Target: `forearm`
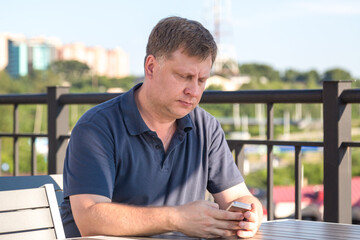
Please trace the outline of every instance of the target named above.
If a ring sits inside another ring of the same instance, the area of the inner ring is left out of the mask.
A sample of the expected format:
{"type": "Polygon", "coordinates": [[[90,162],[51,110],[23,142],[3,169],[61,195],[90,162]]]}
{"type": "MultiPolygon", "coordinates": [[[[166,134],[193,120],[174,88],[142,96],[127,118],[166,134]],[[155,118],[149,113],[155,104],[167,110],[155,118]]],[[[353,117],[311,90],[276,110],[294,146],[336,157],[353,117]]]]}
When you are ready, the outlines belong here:
{"type": "Polygon", "coordinates": [[[75,219],[82,236],[99,235],[130,236],[141,235],[152,235],[172,231],[174,231],[174,227],[171,221],[171,216],[175,209],[171,207],[138,207],[113,203],[97,203],[90,206],[78,216],[75,219]]]}

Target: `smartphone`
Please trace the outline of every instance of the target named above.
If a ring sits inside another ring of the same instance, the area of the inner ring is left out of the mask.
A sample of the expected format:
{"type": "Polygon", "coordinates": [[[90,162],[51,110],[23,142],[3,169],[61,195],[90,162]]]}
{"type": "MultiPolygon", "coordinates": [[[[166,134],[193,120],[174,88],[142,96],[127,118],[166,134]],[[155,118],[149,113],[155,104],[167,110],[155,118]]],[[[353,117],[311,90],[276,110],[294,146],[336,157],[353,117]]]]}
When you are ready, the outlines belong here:
{"type": "Polygon", "coordinates": [[[239,212],[237,211],[243,212],[250,211],[251,209],[251,204],[244,203],[242,202],[235,201],[233,202],[232,202],[226,210],[230,211],[234,211],[239,212]]]}

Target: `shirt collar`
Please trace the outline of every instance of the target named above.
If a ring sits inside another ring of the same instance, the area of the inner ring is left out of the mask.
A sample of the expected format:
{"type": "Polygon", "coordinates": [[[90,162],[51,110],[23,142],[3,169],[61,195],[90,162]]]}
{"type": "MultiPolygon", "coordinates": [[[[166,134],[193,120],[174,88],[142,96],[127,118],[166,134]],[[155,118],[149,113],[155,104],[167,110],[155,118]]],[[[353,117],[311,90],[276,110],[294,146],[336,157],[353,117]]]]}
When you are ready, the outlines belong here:
{"type": "MultiPolygon", "coordinates": [[[[136,104],[134,91],[141,87],[142,83],[139,83],[127,92],[120,97],[122,97],[121,106],[122,111],[124,115],[124,121],[126,126],[128,130],[131,135],[139,135],[150,130],[142,118],[136,104]]],[[[185,132],[189,132],[193,127],[193,124],[189,114],[184,117],[177,120],[177,128],[185,132]]]]}

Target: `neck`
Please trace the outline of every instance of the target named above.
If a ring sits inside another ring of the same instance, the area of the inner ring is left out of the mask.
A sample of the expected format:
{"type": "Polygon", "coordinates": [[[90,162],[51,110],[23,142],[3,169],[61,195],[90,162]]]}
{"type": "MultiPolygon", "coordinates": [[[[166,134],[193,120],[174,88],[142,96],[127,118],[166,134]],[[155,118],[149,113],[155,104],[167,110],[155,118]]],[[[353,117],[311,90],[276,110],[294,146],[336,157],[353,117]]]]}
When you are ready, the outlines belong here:
{"type": "Polygon", "coordinates": [[[146,99],[146,95],[145,90],[142,85],[138,90],[135,91],[135,99],[136,105],[138,108],[141,116],[144,121],[149,128],[153,131],[157,132],[157,133],[161,139],[161,136],[164,131],[165,132],[175,124],[176,119],[171,119],[171,120],[160,116],[155,109],[152,108],[151,104],[149,104],[149,100],[146,99]]]}
{"type": "Polygon", "coordinates": [[[167,129],[173,125],[175,123],[176,119],[170,119],[163,116],[157,111],[156,106],[153,106],[146,93],[146,88],[143,82],[143,85],[139,89],[135,91],[135,101],[141,116],[148,127],[152,130],[157,132],[158,131],[163,129],[167,129]]]}
{"type": "Polygon", "coordinates": [[[147,96],[146,82],[144,82],[142,86],[137,90],[135,92],[135,101],[141,116],[148,127],[153,131],[155,131],[158,136],[161,140],[163,144],[165,152],[166,152],[170,144],[172,137],[175,132],[176,128],[176,119],[170,119],[163,116],[157,111],[157,107],[151,103],[151,98],[147,96]]]}
{"type": "Polygon", "coordinates": [[[150,104],[146,104],[149,102],[146,98],[145,90],[144,90],[142,85],[135,93],[135,101],[141,116],[146,124],[149,128],[151,130],[156,132],[158,136],[162,141],[165,149],[166,150],[176,129],[176,119],[171,120],[164,118],[160,116],[156,113],[155,109],[152,109],[150,104]]]}

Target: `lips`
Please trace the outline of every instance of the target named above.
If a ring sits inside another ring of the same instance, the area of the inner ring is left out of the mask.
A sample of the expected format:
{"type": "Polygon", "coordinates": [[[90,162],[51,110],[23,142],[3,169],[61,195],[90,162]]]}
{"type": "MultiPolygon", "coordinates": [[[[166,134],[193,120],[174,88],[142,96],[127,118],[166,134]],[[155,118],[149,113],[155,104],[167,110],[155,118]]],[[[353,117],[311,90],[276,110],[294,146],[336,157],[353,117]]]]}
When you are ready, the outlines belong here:
{"type": "Polygon", "coordinates": [[[182,104],[190,106],[195,105],[197,101],[196,98],[192,98],[189,102],[189,100],[179,100],[182,104]]]}
{"type": "Polygon", "coordinates": [[[179,100],[180,103],[187,106],[191,106],[193,104],[191,102],[179,100]]]}

